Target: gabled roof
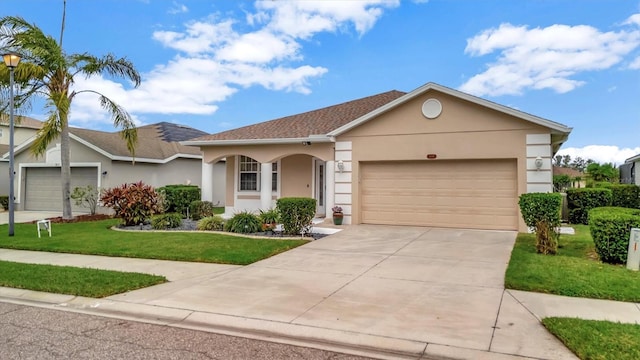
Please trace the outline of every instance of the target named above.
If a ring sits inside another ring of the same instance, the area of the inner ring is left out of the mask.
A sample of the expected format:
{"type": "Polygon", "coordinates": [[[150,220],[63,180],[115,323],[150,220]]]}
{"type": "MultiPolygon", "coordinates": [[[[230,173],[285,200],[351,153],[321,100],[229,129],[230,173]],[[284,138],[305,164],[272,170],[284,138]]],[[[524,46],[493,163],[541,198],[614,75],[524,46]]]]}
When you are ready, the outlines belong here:
{"type": "MultiPolygon", "coordinates": [[[[159,123],[138,127],[138,142],[136,146],[135,162],[166,163],[178,157],[199,159],[203,156],[198,148],[182,145],[176,141],[168,141],[164,139],[185,139],[191,134],[201,135],[206,133],[190,127],[166,123],[159,123]]],[[[70,128],[70,137],[112,160],[125,161],[132,161],[133,159],[127,148],[126,143],[121,137],[119,132],[107,132],[75,128],[70,128]]],[[[34,137],[15,148],[17,152],[24,151],[34,142],[34,137]]],[[[4,157],[9,156],[5,153],[4,157]]]]}
{"type": "Polygon", "coordinates": [[[559,123],[545,119],[486,100],[434,83],[428,83],[423,86],[408,93],[397,91],[391,91],[296,115],[290,116],[194,139],[181,143],[195,146],[241,144],[280,143],[291,143],[301,141],[332,141],[338,136],[366,122],[431,90],[440,92],[549,128],[553,136],[554,153],[567,138],[571,128],[559,123]]]}
{"type": "Polygon", "coordinates": [[[640,154],[639,154],[637,155],[636,155],[625,160],[625,163],[629,163],[633,162],[638,161],[640,160],[640,154]]]}
{"type": "Polygon", "coordinates": [[[576,169],[572,168],[556,166],[554,165],[552,169],[552,174],[555,175],[567,175],[573,178],[578,177],[584,177],[585,175],[584,173],[576,169]]]}

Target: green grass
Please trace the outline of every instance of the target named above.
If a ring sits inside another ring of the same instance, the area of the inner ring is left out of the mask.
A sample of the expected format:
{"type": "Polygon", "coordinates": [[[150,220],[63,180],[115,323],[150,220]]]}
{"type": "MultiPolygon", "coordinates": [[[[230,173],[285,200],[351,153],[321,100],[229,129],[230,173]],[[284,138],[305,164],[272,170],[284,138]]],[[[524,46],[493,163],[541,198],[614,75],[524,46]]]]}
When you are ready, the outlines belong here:
{"type": "Polygon", "coordinates": [[[63,266],[28,264],[4,261],[0,261],[0,286],[56,293],[98,298],[163,283],[167,281],[165,277],[138,273],[101,270],[63,266]]]}
{"type": "MultiPolygon", "coordinates": [[[[104,221],[52,224],[53,238],[43,234],[43,238],[38,238],[35,224],[15,224],[15,237],[0,236],[0,248],[97,255],[142,258],[244,265],[252,263],[309,242],[305,240],[273,239],[253,239],[221,234],[190,232],[129,232],[115,231],[108,228],[118,223],[117,218],[104,221]]],[[[0,234],[6,234],[6,225],[1,225],[0,234]]]]}
{"type": "Polygon", "coordinates": [[[629,271],[625,266],[604,264],[597,260],[592,239],[587,225],[574,225],[576,235],[561,235],[558,255],[545,255],[537,254],[535,248],[535,234],[522,234],[518,235],[508,268],[506,272],[505,287],[514,289],[570,296],[636,302],[640,302],[640,272],[629,271]]]}
{"type": "Polygon", "coordinates": [[[543,319],[544,326],[583,360],[635,360],[640,359],[640,325],[615,323],[606,321],[598,321],[569,318],[552,318],[543,319]]]}
{"type": "Polygon", "coordinates": [[[213,213],[216,214],[224,214],[225,210],[225,207],[214,207],[213,209],[213,213]]]}

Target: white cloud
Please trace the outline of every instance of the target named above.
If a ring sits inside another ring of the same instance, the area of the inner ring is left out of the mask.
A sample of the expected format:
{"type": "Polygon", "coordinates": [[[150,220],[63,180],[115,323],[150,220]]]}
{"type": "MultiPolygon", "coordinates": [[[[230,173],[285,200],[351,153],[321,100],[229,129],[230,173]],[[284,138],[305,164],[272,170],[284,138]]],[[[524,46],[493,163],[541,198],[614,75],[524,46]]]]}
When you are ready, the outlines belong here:
{"type": "Polygon", "coordinates": [[[168,11],[169,14],[174,14],[185,13],[189,11],[187,6],[183,4],[176,2],[178,1],[173,1],[172,5],[173,5],[168,11]]]}
{"type": "MultiPolygon", "coordinates": [[[[307,94],[311,92],[311,80],[327,73],[327,68],[304,63],[304,42],[318,33],[354,30],[361,36],[374,26],[385,10],[399,5],[399,0],[361,0],[357,1],[257,1],[255,5],[256,11],[245,15],[246,24],[250,31],[240,32],[233,27],[243,28],[241,20],[213,15],[206,18],[186,23],[183,29],[176,31],[154,31],[152,39],[177,52],[174,58],[144,74],[140,87],[136,89],[126,88],[120,84],[98,76],[87,79],[77,79],[74,89],[97,89],[123,106],[141,122],[142,114],[190,114],[205,115],[214,113],[220,104],[242,88],[257,86],[276,91],[291,91],[307,94]]],[[[97,122],[104,123],[111,122],[94,97],[79,97],[73,103],[72,118],[75,123],[97,122]]],[[[179,3],[174,1],[172,9],[188,11],[179,3]]]]}
{"type": "MultiPolygon", "coordinates": [[[[634,28],[618,31],[602,32],[594,27],[583,25],[571,26],[558,24],[542,28],[530,28],[526,26],[516,26],[507,23],[484,31],[467,40],[466,53],[472,56],[483,56],[498,52],[496,60],[488,65],[485,71],[472,77],[459,88],[463,91],[481,96],[485,95],[496,96],[508,94],[512,95],[519,94],[528,89],[551,89],[559,93],[569,92],[585,83],[572,77],[579,73],[607,69],[619,63],[632,51],[640,45],[640,29],[634,28]]],[[[640,21],[640,16],[636,20],[635,15],[626,22],[630,25],[640,21]]]]}
{"type": "Polygon", "coordinates": [[[581,148],[564,148],[558,151],[557,155],[570,155],[572,159],[579,157],[585,159],[591,159],[599,163],[613,163],[617,165],[624,164],[625,160],[633,156],[640,154],[640,147],[632,148],[619,148],[618,146],[602,145],[589,145],[581,148]]]}

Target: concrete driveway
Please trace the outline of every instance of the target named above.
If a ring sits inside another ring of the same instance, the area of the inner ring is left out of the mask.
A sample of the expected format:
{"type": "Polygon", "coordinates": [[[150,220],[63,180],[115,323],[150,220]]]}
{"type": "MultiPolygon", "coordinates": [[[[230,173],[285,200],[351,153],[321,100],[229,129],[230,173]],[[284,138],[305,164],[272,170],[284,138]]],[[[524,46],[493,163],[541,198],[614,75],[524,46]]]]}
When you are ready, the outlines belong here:
{"type": "Polygon", "coordinates": [[[516,339],[508,332],[513,330],[514,318],[498,319],[504,292],[503,284],[505,271],[516,236],[515,232],[357,225],[349,227],[342,232],[245,267],[240,267],[113,296],[109,300],[194,311],[181,323],[219,325],[222,329],[243,328],[260,332],[352,345],[356,347],[382,349],[394,353],[417,355],[428,353],[439,356],[460,355],[460,351],[497,351],[503,353],[554,359],[564,357],[566,349],[542,328],[538,321],[529,314],[509,314],[513,318],[525,317],[525,324],[519,328],[530,333],[516,339]],[[505,327],[501,334],[500,326],[503,322],[505,327]]]}
{"type": "MultiPolygon", "coordinates": [[[[14,211],[14,223],[23,223],[50,218],[62,216],[62,211],[14,211]]],[[[2,211],[0,214],[0,224],[8,224],[8,219],[9,215],[8,211],[2,211]]]]}

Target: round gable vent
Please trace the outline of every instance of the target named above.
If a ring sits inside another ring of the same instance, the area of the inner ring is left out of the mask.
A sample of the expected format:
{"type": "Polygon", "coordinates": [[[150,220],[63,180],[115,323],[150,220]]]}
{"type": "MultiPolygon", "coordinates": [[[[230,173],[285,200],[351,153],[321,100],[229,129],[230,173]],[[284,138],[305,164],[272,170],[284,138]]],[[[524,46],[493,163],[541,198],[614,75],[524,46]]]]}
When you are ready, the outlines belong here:
{"type": "Polygon", "coordinates": [[[428,99],[423,103],[422,108],[422,112],[425,117],[429,119],[434,119],[438,117],[441,113],[442,111],[442,104],[436,99],[428,99]]]}

